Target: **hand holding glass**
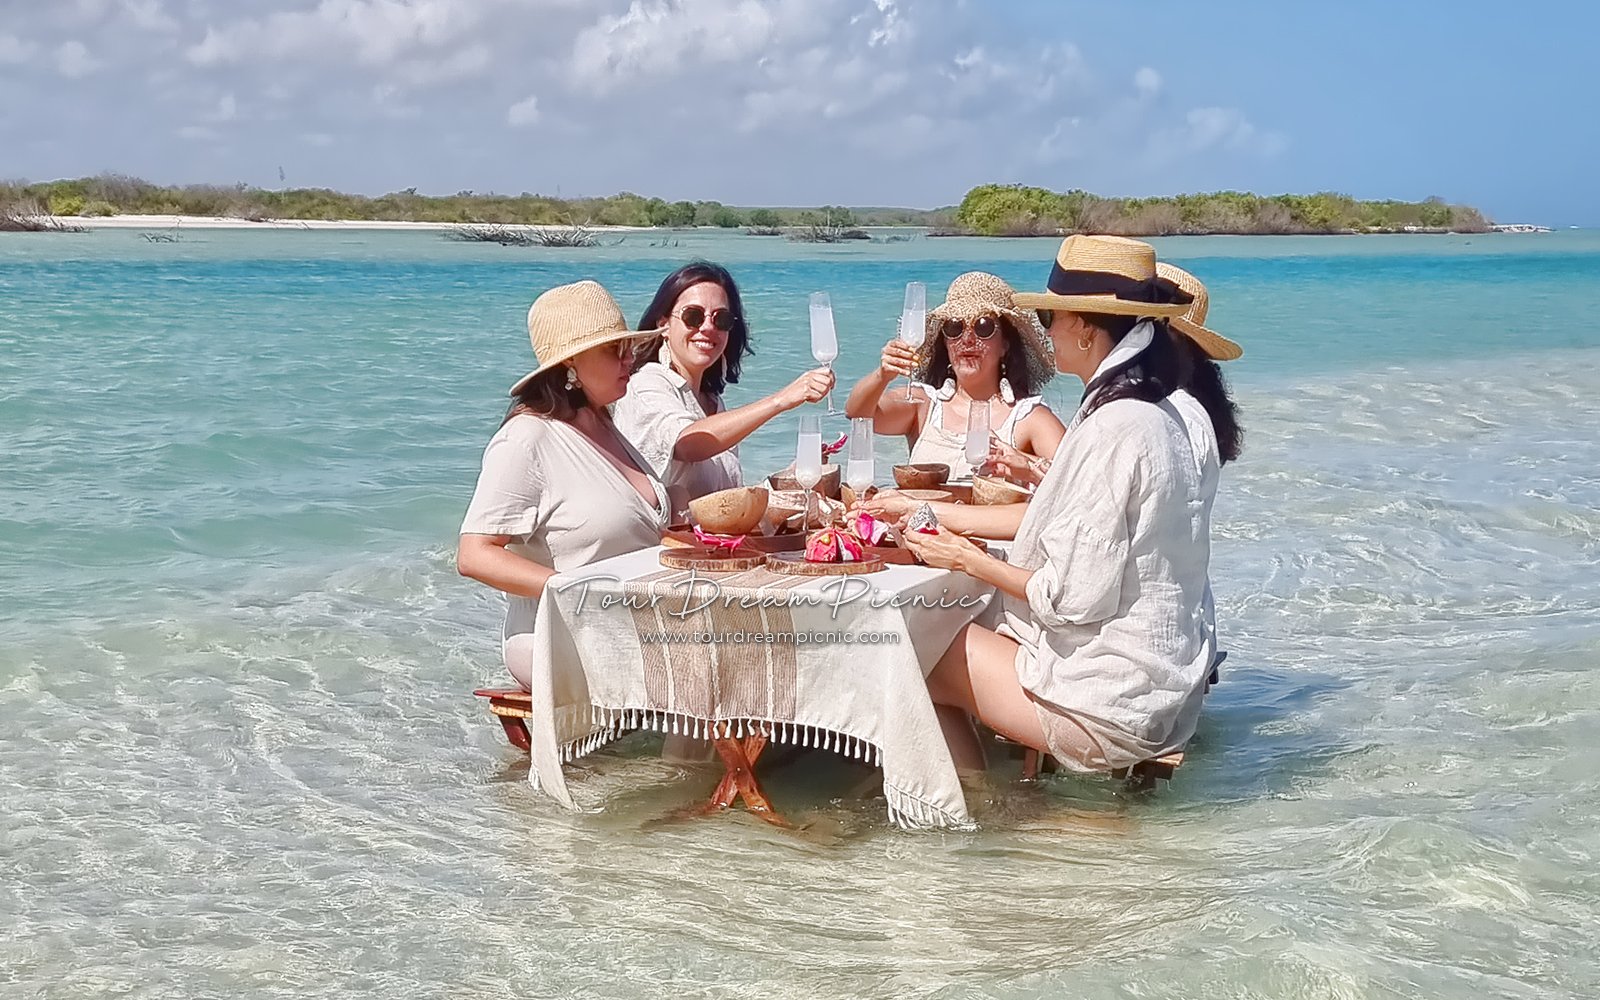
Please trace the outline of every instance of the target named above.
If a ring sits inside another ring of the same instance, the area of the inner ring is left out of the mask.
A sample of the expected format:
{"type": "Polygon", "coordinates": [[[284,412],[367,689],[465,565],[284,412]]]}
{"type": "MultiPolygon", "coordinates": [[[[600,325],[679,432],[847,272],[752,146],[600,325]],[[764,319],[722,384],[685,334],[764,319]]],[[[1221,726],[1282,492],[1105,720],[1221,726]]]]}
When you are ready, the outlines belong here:
{"type": "MultiPolygon", "coordinates": [[[[920,282],[911,282],[906,285],[903,309],[898,336],[901,341],[914,349],[919,348],[924,342],[926,331],[926,294],[925,285],[920,282]]],[[[916,397],[910,377],[904,394],[907,401],[914,401],[916,397]]]]}

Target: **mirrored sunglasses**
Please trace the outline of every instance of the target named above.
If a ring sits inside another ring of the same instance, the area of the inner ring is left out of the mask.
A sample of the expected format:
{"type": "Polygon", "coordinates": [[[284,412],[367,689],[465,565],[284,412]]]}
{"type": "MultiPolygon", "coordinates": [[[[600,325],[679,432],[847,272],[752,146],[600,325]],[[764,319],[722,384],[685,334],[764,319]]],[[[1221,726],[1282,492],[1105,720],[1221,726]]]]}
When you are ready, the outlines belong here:
{"type": "MultiPolygon", "coordinates": [[[[703,324],[707,316],[707,311],[704,307],[697,305],[692,305],[684,308],[678,315],[683,324],[690,329],[699,329],[703,324]]],[[[713,328],[724,333],[732,329],[736,318],[728,309],[719,308],[711,312],[711,320],[713,328]]]]}
{"type": "Polygon", "coordinates": [[[941,333],[948,340],[953,341],[959,339],[965,332],[970,330],[978,340],[988,340],[1000,330],[1000,324],[997,318],[991,315],[985,315],[967,323],[954,319],[946,319],[941,326],[941,333]]]}

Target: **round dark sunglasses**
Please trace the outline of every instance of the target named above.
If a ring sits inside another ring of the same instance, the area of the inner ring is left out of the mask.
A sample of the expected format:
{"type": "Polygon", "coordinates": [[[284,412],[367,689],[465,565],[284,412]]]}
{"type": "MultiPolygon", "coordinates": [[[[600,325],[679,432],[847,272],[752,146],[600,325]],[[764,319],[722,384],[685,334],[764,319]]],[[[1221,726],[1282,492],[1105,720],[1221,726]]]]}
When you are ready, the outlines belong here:
{"type": "MultiPolygon", "coordinates": [[[[697,305],[691,305],[684,308],[679,314],[680,319],[688,329],[697,329],[701,327],[707,317],[707,311],[704,307],[697,305]]],[[[728,309],[718,308],[710,313],[713,328],[724,333],[730,330],[737,319],[728,309]]]]}
{"type": "Polygon", "coordinates": [[[941,333],[947,340],[956,341],[969,329],[978,340],[988,340],[999,331],[1000,325],[996,317],[986,315],[968,323],[953,319],[945,320],[941,328],[941,333]]]}
{"type": "Polygon", "coordinates": [[[1042,326],[1048,331],[1053,322],[1054,314],[1054,310],[1044,309],[1038,309],[1036,312],[1037,317],[1042,326]]]}

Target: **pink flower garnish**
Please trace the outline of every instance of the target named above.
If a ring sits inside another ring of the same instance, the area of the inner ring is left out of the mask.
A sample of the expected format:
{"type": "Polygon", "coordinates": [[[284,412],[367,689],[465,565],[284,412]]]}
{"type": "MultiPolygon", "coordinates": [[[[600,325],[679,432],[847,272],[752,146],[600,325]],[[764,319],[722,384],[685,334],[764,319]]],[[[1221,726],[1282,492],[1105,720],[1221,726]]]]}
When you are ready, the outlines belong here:
{"type": "Polygon", "coordinates": [[[694,537],[703,545],[710,549],[733,551],[739,548],[744,542],[747,536],[743,535],[737,536],[718,535],[705,532],[696,524],[692,529],[694,537]]]}
{"type": "Polygon", "coordinates": [[[854,535],[867,545],[875,546],[880,544],[890,531],[890,525],[866,512],[858,512],[851,528],[854,535]]]}
{"type": "Polygon", "coordinates": [[[823,446],[822,453],[824,457],[830,456],[839,452],[844,448],[848,440],[848,434],[841,434],[838,439],[831,444],[823,446]]]}
{"type": "Polygon", "coordinates": [[[805,562],[835,562],[840,561],[840,554],[837,533],[832,529],[824,529],[814,533],[808,538],[805,550],[805,562]]]}

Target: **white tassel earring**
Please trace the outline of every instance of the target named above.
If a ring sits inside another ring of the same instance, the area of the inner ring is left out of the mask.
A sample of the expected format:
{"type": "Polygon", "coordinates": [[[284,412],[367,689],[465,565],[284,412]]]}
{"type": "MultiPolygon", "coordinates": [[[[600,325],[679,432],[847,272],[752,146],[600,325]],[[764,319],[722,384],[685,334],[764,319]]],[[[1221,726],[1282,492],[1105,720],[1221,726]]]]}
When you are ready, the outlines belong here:
{"type": "Polygon", "coordinates": [[[999,392],[1004,405],[1011,406],[1015,404],[1015,393],[1008,379],[1005,375],[1002,368],[1002,376],[999,382],[999,392]]]}
{"type": "Polygon", "coordinates": [[[568,366],[565,384],[565,388],[569,391],[573,390],[579,387],[580,383],[574,368],[568,366]]]}
{"type": "Polygon", "coordinates": [[[946,379],[942,386],[936,392],[937,398],[942,402],[947,402],[952,399],[956,393],[957,388],[955,380],[951,377],[946,379]]]}

